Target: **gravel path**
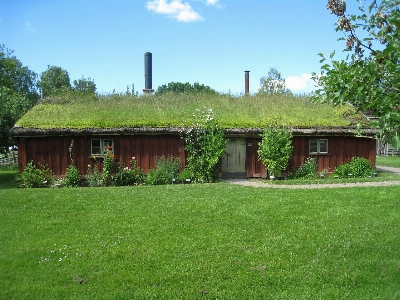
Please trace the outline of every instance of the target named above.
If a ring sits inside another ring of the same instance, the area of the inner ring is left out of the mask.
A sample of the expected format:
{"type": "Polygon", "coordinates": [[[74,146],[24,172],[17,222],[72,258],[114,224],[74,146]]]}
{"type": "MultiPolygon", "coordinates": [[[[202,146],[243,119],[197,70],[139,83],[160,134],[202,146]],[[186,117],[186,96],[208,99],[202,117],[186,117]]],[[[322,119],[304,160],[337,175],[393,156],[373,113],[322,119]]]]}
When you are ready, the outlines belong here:
{"type": "MultiPolygon", "coordinates": [[[[309,189],[332,188],[342,188],[353,187],[376,186],[385,186],[400,185],[400,180],[392,181],[371,182],[351,183],[324,184],[318,184],[296,185],[270,184],[258,179],[225,179],[225,181],[229,183],[234,184],[245,186],[258,187],[269,188],[302,189],[309,189]]],[[[387,167],[381,166],[377,166],[376,169],[377,171],[384,172],[395,173],[400,175],[400,168],[387,167]]]]}

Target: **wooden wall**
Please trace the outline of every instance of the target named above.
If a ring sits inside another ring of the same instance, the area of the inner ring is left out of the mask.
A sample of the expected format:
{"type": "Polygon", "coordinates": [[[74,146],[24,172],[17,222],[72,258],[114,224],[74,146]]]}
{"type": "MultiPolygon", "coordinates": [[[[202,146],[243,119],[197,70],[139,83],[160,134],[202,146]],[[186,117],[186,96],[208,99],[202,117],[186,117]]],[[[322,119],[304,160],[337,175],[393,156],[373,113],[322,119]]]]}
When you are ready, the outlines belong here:
{"type": "MultiPolygon", "coordinates": [[[[74,141],[72,152],[73,164],[79,168],[81,175],[87,174],[88,166],[96,164],[101,171],[102,158],[92,158],[90,152],[92,136],[80,136],[74,137],[68,136],[62,137],[45,137],[19,138],[19,168],[21,172],[25,166],[31,159],[36,163],[46,163],[56,175],[64,175],[67,167],[70,163],[68,150],[73,138],[74,141]]],[[[185,164],[184,140],[178,136],[174,135],[135,135],[131,136],[98,136],[94,138],[114,139],[114,152],[116,159],[124,165],[128,167],[132,157],[136,158],[137,164],[146,174],[150,168],[155,168],[156,158],[170,156],[179,158],[181,171],[185,164]]],[[[315,157],[318,161],[318,173],[325,169],[332,173],[337,165],[349,162],[351,158],[356,156],[368,159],[375,166],[376,150],[376,140],[368,138],[348,137],[335,136],[331,137],[317,137],[328,139],[329,154],[309,155],[309,139],[316,137],[296,136],[293,140],[294,150],[286,172],[290,172],[299,167],[309,157],[315,157]]],[[[248,177],[266,177],[266,171],[257,154],[259,138],[246,138],[246,171],[248,177]]]]}
{"type": "MultiPolygon", "coordinates": [[[[46,137],[20,138],[19,145],[19,168],[21,172],[25,165],[32,159],[34,164],[41,163],[46,163],[49,167],[57,175],[64,175],[67,167],[70,163],[69,149],[72,139],[74,140],[72,151],[72,156],[73,164],[79,168],[81,175],[87,174],[89,164],[92,167],[96,164],[99,170],[102,170],[102,157],[91,157],[91,137],[77,136],[79,137],[46,137]]],[[[116,160],[126,166],[130,166],[130,161],[132,157],[136,158],[138,167],[142,168],[146,174],[150,168],[155,168],[156,158],[170,156],[177,157],[180,161],[181,168],[183,169],[185,160],[184,141],[178,136],[170,135],[154,136],[137,135],[133,136],[97,136],[94,138],[110,139],[114,139],[114,152],[116,160]]]]}
{"type": "Polygon", "coordinates": [[[347,137],[335,136],[321,136],[320,139],[328,139],[328,154],[310,155],[309,152],[309,141],[310,137],[294,137],[293,142],[294,148],[293,155],[289,163],[289,170],[297,169],[302,164],[303,164],[308,157],[315,157],[318,162],[318,173],[325,169],[332,173],[337,166],[349,162],[354,157],[361,157],[367,159],[374,167],[376,162],[376,140],[371,138],[356,137],[351,136],[347,137]]]}
{"type": "MultiPolygon", "coordinates": [[[[371,164],[375,167],[376,157],[376,140],[371,138],[354,137],[328,136],[320,136],[317,138],[328,139],[328,154],[321,154],[317,155],[313,154],[309,154],[309,139],[317,137],[299,136],[294,136],[292,142],[294,147],[293,154],[289,162],[288,168],[284,172],[288,173],[300,167],[308,157],[316,157],[318,164],[318,173],[325,169],[332,173],[336,167],[341,164],[348,163],[352,157],[360,157],[368,159],[371,164]]],[[[262,140],[259,138],[250,138],[246,140],[248,141],[246,167],[248,177],[258,177],[261,173],[261,177],[265,177],[266,173],[263,165],[258,159],[257,151],[258,149],[258,143],[262,140]]]]}

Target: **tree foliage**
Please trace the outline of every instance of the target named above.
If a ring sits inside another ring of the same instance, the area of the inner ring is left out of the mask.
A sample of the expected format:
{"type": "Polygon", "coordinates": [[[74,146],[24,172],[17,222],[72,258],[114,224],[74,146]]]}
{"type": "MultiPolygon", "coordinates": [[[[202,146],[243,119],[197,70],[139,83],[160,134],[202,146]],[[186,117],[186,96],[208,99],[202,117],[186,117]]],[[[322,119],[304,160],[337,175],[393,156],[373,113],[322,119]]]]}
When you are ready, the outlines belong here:
{"type": "Polygon", "coordinates": [[[213,89],[208,86],[203,85],[205,84],[200,84],[196,82],[193,85],[187,82],[188,83],[174,82],[170,82],[170,83],[159,86],[156,91],[156,94],[171,93],[201,93],[199,92],[206,93],[211,93],[216,94],[217,92],[213,89]]]}
{"type": "Polygon", "coordinates": [[[73,90],[79,92],[84,93],[88,93],[95,94],[96,90],[97,89],[93,79],[89,78],[83,78],[76,80],[73,81],[73,90]]]}
{"type": "Polygon", "coordinates": [[[260,80],[260,86],[259,93],[274,94],[286,94],[290,92],[286,87],[285,79],[283,78],[282,77],[281,73],[275,68],[270,68],[270,69],[267,76],[262,77],[260,80]]]}
{"type": "Polygon", "coordinates": [[[4,45],[0,45],[0,121],[0,151],[4,151],[10,146],[14,144],[10,137],[9,132],[17,120],[29,109],[36,104],[39,98],[36,88],[36,83],[37,77],[36,73],[30,70],[25,66],[13,55],[13,50],[7,49],[4,45]]]}
{"type": "Polygon", "coordinates": [[[336,105],[341,105],[347,102],[354,104],[360,111],[372,111],[380,118],[379,122],[381,138],[389,138],[400,131],[400,44],[399,40],[400,30],[400,0],[383,0],[378,3],[376,0],[371,1],[367,9],[360,0],[360,14],[346,14],[346,3],[342,0],[328,0],[327,7],[331,13],[338,17],[336,31],[343,31],[344,37],[340,39],[346,42],[345,49],[349,54],[345,60],[334,60],[334,52],[327,58],[324,54],[320,54],[322,66],[320,74],[313,73],[313,78],[319,87],[312,99],[315,102],[332,103],[336,105]]]}
{"type": "Polygon", "coordinates": [[[58,92],[63,89],[71,89],[70,78],[69,73],[65,70],[60,67],[54,66],[49,65],[46,71],[43,72],[40,77],[40,80],[37,85],[41,88],[42,96],[46,97],[53,94],[58,92]]]}

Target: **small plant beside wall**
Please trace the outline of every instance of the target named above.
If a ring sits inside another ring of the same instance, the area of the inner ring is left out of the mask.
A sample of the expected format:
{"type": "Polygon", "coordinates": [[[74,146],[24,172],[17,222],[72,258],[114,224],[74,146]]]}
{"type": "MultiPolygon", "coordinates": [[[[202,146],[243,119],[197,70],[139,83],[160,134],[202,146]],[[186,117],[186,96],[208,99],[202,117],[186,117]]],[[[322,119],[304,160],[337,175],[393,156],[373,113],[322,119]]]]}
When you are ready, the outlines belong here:
{"type": "Polygon", "coordinates": [[[125,167],[121,164],[119,163],[117,167],[117,171],[113,177],[113,184],[116,186],[122,186],[135,185],[140,184],[144,182],[144,175],[142,171],[137,165],[136,158],[132,157],[130,161],[130,167],[125,167]]]}
{"type": "MultiPolygon", "coordinates": [[[[308,157],[304,163],[296,170],[291,174],[287,177],[290,179],[314,179],[318,178],[317,170],[318,164],[316,159],[311,157],[308,157]]],[[[321,178],[325,177],[326,172],[322,172],[323,176],[319,176],[321,178]]]]}
{"type": "Polygon", "coordinates": [[[65,176],[65,185],[68,187],[78,187],[80,184],[80,179],[81,181],[80,174],[80,173],[77,167],[73,165],[69,165],[67,168],[65,176]]]}
{"type": "Polygon", "coordinates": [[[87,185],[88,183],[89,187],[95,187],[102,186],[103,181],[103,177],[102,173],[98,170],[96,163],[92,168],[90,164],[88,166],[88,171],[86,175],[87,185]]]}
{"type": "Polygon", "coordinates": [[[370,177],[374,175],[375,171],[374,167],[372,166],[371,165],[367,159],[358,157],[353,157],[350,161],[349,163],[340,165],[335,169],[334,174],[340,178],[355,178],[370,177]]]}
{"type": "Polygon", "coordinates": [[[157,158],[156,163],[156,169],[150,169],[146,179],[146,183],[150,185],[158,185],[171,184],[175,179],[179,178],[179,160],[173,157],[169,157],[165,158],[157,158]]]}
{"type": "Polygon", "coordinates": [[[113,176],[115,173],[116,166],[115,157],[113,151],[113,146],[109,145],[106,150],[105,153],[104,157],[103,174],[103,183],[105,186],[109,186],[112,184],[113,176]]]}
{"type": "Polygon", "coordinates": [[[25,167],[23,172],[21,173],[20,178],[22,182],[24,187],[31,188],[49,187],[53,184],[55,180],[55,176],[53,172],[48,168],[47,164],[39,163],[37,168],[33,163],[33,161],[29,161],[25,167]]]}
{"type": "Polygon", "coordinates": [[[271,126],[264,129],[263,130],[261,135],[263,139],[258,144],[259,148],[257,151],[259,158],[265,166],[271,178],[275,178],[275,176],[279,176],[281,173],[288,165],[289,160],[293,150],[292,141],[292,134],[289,130],[285,128],[280,128],[275,126],[271,126]]]}

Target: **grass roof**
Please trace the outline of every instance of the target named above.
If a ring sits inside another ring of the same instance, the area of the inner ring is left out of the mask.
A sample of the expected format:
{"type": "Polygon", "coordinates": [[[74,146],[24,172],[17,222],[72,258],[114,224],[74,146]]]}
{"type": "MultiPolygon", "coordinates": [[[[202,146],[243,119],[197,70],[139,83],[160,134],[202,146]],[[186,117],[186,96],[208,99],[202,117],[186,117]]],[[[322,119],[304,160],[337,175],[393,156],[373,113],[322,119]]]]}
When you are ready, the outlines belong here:
{"type": "Polygon", "coordinates": [[[340,127],[351,126],[363,120],[361,115],[356,113],[355,109],[351,106],[335,107],[324,104],[312,104],[307,96],[262,95],[242,96],[199,94],[169,94],[157,96],[112,95],[108,96],[84,96],[76,94],[68,94],[46,99],[34,107],[28,112],[16,123],[16,127],[45,129],[64,128],[82,129],[87,128],[154,127],[171,127],[181,126],[183,122],[190,121],[196,109],[211,108],[223,128],[261,128],[272,124],[276,125],[307,128],[319,126],[330,127],[340,127]]]}

